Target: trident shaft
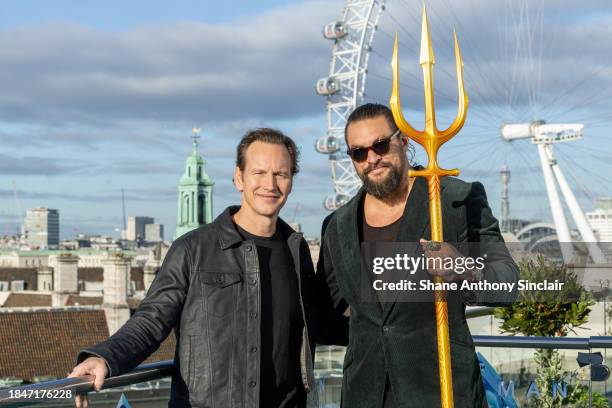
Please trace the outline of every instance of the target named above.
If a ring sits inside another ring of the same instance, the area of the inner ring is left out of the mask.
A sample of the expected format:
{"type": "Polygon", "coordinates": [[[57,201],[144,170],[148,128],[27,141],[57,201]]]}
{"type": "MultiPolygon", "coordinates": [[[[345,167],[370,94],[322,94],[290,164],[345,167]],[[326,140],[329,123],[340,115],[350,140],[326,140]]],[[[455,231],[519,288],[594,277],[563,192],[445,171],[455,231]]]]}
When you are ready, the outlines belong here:
{"type": "MultiPolygon", "coordinates": [[[[423,71],[425,103],[425,128],[422,132],[415,129],[404,119],[400,102],[399,64],[398,57],[398,39],[396,33],[392,61],[393,77],[392,94],[390,100],[390,106],[396,123],[403,133],[423,146],[428,156],[428,166],[421,170],[409,170],[408,177],[425,177],[428,181],[431,234],[432,241],[443,242],[443,231],[440,190],[440,177],[460,175],[458,169],[447,170],[439,167],[437,160],[437,154],[440,147],[458,133],[465,123],[468,106],[468,98],[464,88],[463,71],[463,64],[456,34],[454,31],[454,44],[458,85],[458,114],[447,130],[437,130],[436,123],[434,101],[433,68],[435,60],[429,32],[427,14],[423,6],[420,61],[423,71]]],[[[440,379],[441,407],[446,408],[454,407],[451,367],[447,304],[444,291],[434,291],[437,334],[438,364],[440,379]]],[[[442,278],[437,276],[434,281],[443,282],[442,278]]]]}

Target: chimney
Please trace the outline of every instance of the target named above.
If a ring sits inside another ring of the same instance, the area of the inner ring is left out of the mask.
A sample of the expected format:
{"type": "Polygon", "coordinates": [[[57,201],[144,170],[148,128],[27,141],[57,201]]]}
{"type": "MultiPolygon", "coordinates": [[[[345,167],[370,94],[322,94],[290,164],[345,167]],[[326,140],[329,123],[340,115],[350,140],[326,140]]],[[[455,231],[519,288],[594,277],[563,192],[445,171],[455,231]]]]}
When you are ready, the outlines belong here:
{"type": "Polygon", "coordinates": [[[69,295],[78,293],[77,275],[79,258],[77,256],[67,253],[62,253],[57,256],[57,263],[53,273],[53,283],[52,306],[55,307],[64,307],[69,295]]]}
{"type": "Polygon", "coordinates": [[[53,268],[45,266],[40,266],[37,271],[37,291],[53,291],[53,268]]]}
{"type": "Polygon", "coordinates": [[[103,285],[104,294],[102,307],[105,312],[108,327],[110,335],[114,334],[130,317],[129,307],[127,302],[128,292],[128,284],[131,259],[123,254],[111,254],[108,258],[102,261],[103,269],[103,276],[104,280],[103,285]]]}

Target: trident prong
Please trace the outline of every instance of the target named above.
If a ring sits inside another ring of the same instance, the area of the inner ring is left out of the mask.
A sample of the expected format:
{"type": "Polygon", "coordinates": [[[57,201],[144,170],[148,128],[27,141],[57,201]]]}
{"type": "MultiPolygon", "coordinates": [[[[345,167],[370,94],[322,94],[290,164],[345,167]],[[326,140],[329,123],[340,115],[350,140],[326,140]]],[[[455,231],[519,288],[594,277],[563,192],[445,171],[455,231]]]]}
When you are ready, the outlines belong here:
{"type": "MultiPolygon", "coordinates": [[[[421,170],[408,170],[408,177],[420,176],[428,179],[430,224],[431,236],[432,241],[443,242],[443,233],[440,178],[446,176],[456,176],[460,173],[458,169],[445,170],[439,167],[437,161],[437,154],[440,147],[458,133],[465,123],[468,106],[468,98],[464,88],[463,73],[463,64],[456,34],[454,32],[454,39],[459,98],[457,116],[447,130],[441,131],[437,129],[435,114],[433,76],[433,67],[435,60],[429,32],[427,14],[423,4],[423,17],[420,58],[419,62],[423,69],[425,104],[425,127],[423,131],[419,131],[413,128],[404,118],[400,101],[398,47],[398,38],[396,33],[392,60],[393,80],[390,104],[396,124],[402,132],[423,146],[428,156],[428,165],[421,170]]],[[[448,325],[448,310],[444,291],[435,290],[435,304],[436,327],[441,404],[442,408],[454,408],[450,350],[450,341],[448,325]]],[[[439,283],[443,282],[442,277],[436,276],[435,281],[439,283]]]]}
{"type": "Polygon", "coordinates": [[[419,144],[423,144],[423,139],[424,133],[413,128],[405,119],[402,112],[400,100],[399,77],[398,46],[398,37],[396,32],[395,38],[392,62],[393,79],[392,92],[390,100],[390,105],[395,121],[402,132],[419,143],[419,144]]]}
{"type": "Polygon", "coordinates": [[[429,177],[435,174],[439,176],[456,176],[460,173],[458,169],[445,170],[439,167],[437,163],[437,153],[440,147],[458,133],[465,123],[468,107],[468,97],[464,87],[463,70],[463,63],[457,38],[456,32],[454,32],[454,42],[458,88],[458,113],[452,124],[446,130],[440,131],[436,125],[434,97],[433,70],[435,59],[428,26],[428,20],[425,7],[423,7],[423,17],[420,58],[419,62],[423,69],[425,104],[425,129],[421,131],[416,130],[405,120],[401,106],[400,95],[398,37],[396,33],[395,37],[392,64],[393,78],[392,93],[390,99],[390,105],[395,121],[402,132],[425,148],[428,153],[429,163],[425,169],[418,171],[410,171],[409,176],[422,176],[429,177]]]}
{"type": "Polygon", "coordinates": [[[453,33],[454,39],[454,47],[456,64],[456,68],[458,87],[458,112],[452,124],[445,130],[440,132],[441,137],[444,141],[444,143],[457,134],[464,124],[466,119],[469,102],[467,94],[465,90],[463,74],[463,63],[456,32],[454,29],[453,33]]]}

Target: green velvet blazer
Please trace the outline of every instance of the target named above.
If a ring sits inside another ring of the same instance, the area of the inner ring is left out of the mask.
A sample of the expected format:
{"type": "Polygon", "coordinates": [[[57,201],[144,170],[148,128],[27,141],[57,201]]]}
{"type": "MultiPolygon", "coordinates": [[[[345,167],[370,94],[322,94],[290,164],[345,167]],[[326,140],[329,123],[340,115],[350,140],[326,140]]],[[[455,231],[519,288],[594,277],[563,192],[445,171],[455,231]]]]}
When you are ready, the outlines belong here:
{"type": "MultiPolygon", "coordinates": [[[[343,365],[342,408],[381,408],[387,374],[398,408],[432,408],[440,406],[440,399],[435,315],[433,302],[391,301],[383,303],[364,298],[361,248],[359,235],[358,216],[365,192],[363,188],[351,201],[326,218],[323,228],[321,249],[316,276],[326,284],[337,312],[342,313],[350,306],[350,319],[348,345],[343,365]]],[[[469,183],[446,176],[441,183],[441,190],[444,238],[448,243],[479,242],[482,251],[488,253],[483,275],[486,280],[501,282],[518,282],[518,269],[505,246],[496,220],[488,205],[484,188],[480,182],[469,183]]],[[[479,408],[487,406],[479,365],[465,315],[466,295],[448,294],[448,315],[455,408],[479,408]]],[[[428,195],[427,181],[417,177],[407,200],[397,242],[418,243],[420,238],[430,239],[428,195]]],[[[471,302],[475,304],[506,305],[514,300],[513,295],[503,298],[485,293],[472,293],[471,302]]],[[[420,250],[419,245],[414,245],[415,252],[420,250]]]]}

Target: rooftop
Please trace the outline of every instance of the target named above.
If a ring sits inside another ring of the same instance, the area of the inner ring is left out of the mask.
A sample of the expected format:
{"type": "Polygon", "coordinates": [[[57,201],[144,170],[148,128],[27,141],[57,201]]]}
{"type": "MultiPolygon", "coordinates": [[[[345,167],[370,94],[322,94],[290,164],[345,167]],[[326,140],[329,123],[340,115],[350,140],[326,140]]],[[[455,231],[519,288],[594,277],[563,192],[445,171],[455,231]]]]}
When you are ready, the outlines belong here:
{"type": "MultiPolygon", "coordinates": [[[[76,361],[76,357],[79,351],[108,338],[108,330],[103,310],[50,310],[46,311],[0,313],[0,342],[4,351],[0,354],[0,377],[14,376],[31,383],[36,376],[48,376],[62,379],[71,371],[76,361]]],[[[170,335],[146,362],[150,362],[173,359],[176,341],[174,335],[170,335]]]]}

